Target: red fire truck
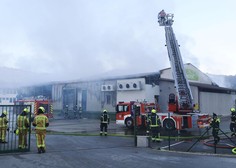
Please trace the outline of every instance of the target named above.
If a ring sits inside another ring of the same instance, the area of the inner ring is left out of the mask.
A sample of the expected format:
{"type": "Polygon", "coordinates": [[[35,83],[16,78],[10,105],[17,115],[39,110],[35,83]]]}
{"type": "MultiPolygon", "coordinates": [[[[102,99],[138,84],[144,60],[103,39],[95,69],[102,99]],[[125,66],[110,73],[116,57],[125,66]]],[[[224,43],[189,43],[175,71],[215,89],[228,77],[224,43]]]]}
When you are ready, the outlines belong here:
{"type": "Polygon", "coordinates": [[[53,108],[52,101],[47,99],[35,99],[27,98],[29,99],[24,99],[15,101],[15,105],[30,105],[31,107],[32,112],[31,113],[31,114],[33,118],[36,114],[37,116],[37,111],[40,106],[44,107],[45,109],[45,115],[50,119],[54,118],[53,117],[53,108]]]}
{"type": "Polygon", "coordinates": [[[123,125],[124,125],[128,128],[132,128],[134,124],[134,113],[136,109],[138,112],[138,114],[136,114],[136,118],[137,126],[146,126],[146,116],[154,107],[156,110],[156,106],[155,103],[140,102],[136,102],[133,101],[129,102],[119,102],[116,107],[116,124],[123,125]]]}
{"type": "MultiPolygon", "coordinates": [[[[197,113],[192,112],[192,113],[179,114],[175,112],[164,113],[160,112],[160,110],[156,104],[154,103],[140,102],[136,102],[132,101],[130,102],[119,102],[116,107],[116,124],[120,125],[124,125],[128,128],[132,128],[134,125],[134,114],[135,110],[137,110],[136,117],[136,123],[138,127],[145,127],[146,125],[146,118],[148,114],[149,113],[150,113],[152,109],[156,109],[159,116],[161,120],[162,126],[163,127],[167,129],[175,130],[180,130],[188,128],[203,128],[209,126],[210,120],[210,119],[209,115],[205,114],[197,113]]],[[[169,104],[169,108],[173,106],[173,104],[169,104]]]]}
{"type": "MultiPolygon", "coordinates": [[[[180,53],[179,46],[175,37],[172,26],[173,22],[173,14],[167,14],[163,17],[158,18],[159,25],[165,27],[166,43],[169,58],[171,66],[173,77],[175,83],[176,93],[171,93],[169,96],[168,113],[157,112],[160,117],[163,127],[169,129],[173,129],[182,130],[180,129],[199,127],[197,128],[209,127],[210,123],[211,118],[210,118],[209,114],[204,114],[194,110],[193,106],[193,98],[190,86],[186,76],[186,73],[183,64],[182,58],[180,53]]],[[[124,124],[128,127],[132,127],[134,123],[133,112],[134,107],[133,106],[138,103],[131,102],[127,103],[122,102],[117,104],[116,123],[119,124],[124,124]]],[[[136,119],[138,126],[145,125],[145,117],[150,110],[157,107],[154,103],[149,104],[147,103],[139,103],[139,112],[136,119]]]]}

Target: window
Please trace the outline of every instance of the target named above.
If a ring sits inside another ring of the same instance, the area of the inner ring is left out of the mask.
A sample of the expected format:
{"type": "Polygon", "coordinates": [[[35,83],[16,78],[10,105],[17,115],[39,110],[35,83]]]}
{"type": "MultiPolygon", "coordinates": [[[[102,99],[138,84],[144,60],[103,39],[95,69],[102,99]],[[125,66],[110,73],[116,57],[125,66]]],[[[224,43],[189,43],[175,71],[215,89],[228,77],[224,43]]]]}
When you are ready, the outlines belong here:
{"type": "Polygon", "coordinates": [[[111,104],[111,96],[110,95],[106,95],[106,104],[111,104]]]}
{"type": "Polygon", "coordinates": [[[128,106],[129,105],[118,105],[117,108],[117,112],[124,112],[129,111],[128,106]]]}

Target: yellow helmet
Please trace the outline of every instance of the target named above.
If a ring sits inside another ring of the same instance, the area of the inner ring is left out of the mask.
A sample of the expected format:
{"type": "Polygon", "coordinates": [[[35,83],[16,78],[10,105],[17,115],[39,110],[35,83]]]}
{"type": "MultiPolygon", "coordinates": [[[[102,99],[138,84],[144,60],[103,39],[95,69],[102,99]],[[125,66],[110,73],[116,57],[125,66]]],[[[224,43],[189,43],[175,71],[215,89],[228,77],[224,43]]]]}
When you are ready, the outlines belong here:
{"type": "Polygon", "coordinates": [[[26,108],[24,108],[23,111],[24,112],[28,113],[30,111],[26,108]]]}
{"type": "Polygon", "coordinates": [[[154,109],[151,110],[152,113],[156,113],[156,110],[154,109]]]}
{"type": "Polygon", "coordinates": [[[15,132],[16,135],[20,134],[19,133],[19,129],[16,129],[15,132]]]}
{"type": "Polygon", "coordinates": [[[45,108],[41,106],[40,105],[39,110],[41,110],[44,114],[45,112],[45,108]]]}
{"type": "Polygon", "coordinates": [[[3,114],[6,115],[8,114],[7,111],[3,111],[3,114]]]}
{"type": "Polygon", "coordinates": [[[235,112],[235,108],[231,108],[230,110],[231,112],[235,112]]]}

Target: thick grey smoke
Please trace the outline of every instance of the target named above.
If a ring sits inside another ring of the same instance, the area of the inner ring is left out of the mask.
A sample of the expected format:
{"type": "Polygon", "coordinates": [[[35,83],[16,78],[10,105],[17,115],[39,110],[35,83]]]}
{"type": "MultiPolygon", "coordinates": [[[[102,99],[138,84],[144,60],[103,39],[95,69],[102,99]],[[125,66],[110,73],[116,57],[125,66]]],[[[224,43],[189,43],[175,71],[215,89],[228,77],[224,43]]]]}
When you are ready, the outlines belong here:
{"type": "MultiPolygon", "coordinates": [[[[169,62],[165,45],[165,41],[164,28],[157,25],[157,13],[163,8],[172,6],[171,3],[152,0],[147,2],[140,0],[132,0],[128,1],[124,0],[115,1],[103,0],[98,1],[94,0],[87,1],[81,0],[76,1],[48,0],[33,1],[23,0],[19,1],[15,0],[12,1],[4,0],[0,2],[0,18],[1,22],[0,35],[0,67],[4,67],[16,69],[18,75],[14,78],[24,78],[31,75],[30,80],[23,80],[28,83],[39,81],[53,81],[74,80],[90,76],[99,76],[99,74],[114,73],[119,72],[124,75],[130,74],[150,72],[155,72],[163,68],[169,67],[169,62]]],[[[13,81],[12,70],[5,80],[13,83],[10,84],[18,83],[13,81]]],[[[193,57],[184,50],[185,55],[193,57]]]]}

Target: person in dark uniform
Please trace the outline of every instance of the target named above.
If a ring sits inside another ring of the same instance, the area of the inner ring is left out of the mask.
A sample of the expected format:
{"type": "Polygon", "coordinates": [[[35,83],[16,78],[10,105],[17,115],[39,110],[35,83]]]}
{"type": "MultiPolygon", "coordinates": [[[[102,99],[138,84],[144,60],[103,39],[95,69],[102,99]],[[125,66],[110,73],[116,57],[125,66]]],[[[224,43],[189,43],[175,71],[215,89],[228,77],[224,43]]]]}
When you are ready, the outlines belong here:
{"type": "Polygon", "coordinates": [[[107,136],[107,130],[110,120],[108,113],[107,115],[107,110],[103,110],[103,112],[100,118],[100,135],[102,136],[104,132],[104,135],[107,136]]]}
{"type": "Polygon", "coordinates": [[[147,126],[149,131],[150,129],[150,133],[152,141],[160,141],[160,134],[161,122],[159,116],[157,114],[155,109],[152,109],[151,112],[152,113],[148,116],[147,121],[147,126]]]}
{"type": "Polygon", "coordinates": [[[230,127],[231,133],[232,131],[231,137],[234,136],[236,136],[236,115],[235,108],[232,108],[230,109],[231,113],[231,120],[230,127]]]}
{"type": "Polygon", "coordinates": [[[216,144],[220,141],[220,137],[218,136],[220,123],[220,119],[218,117],[214,112],[213,114],[213,118],[210,124],[210,125],[212,128],[212,134],[214,138],[214,143],[216,144]]]}

